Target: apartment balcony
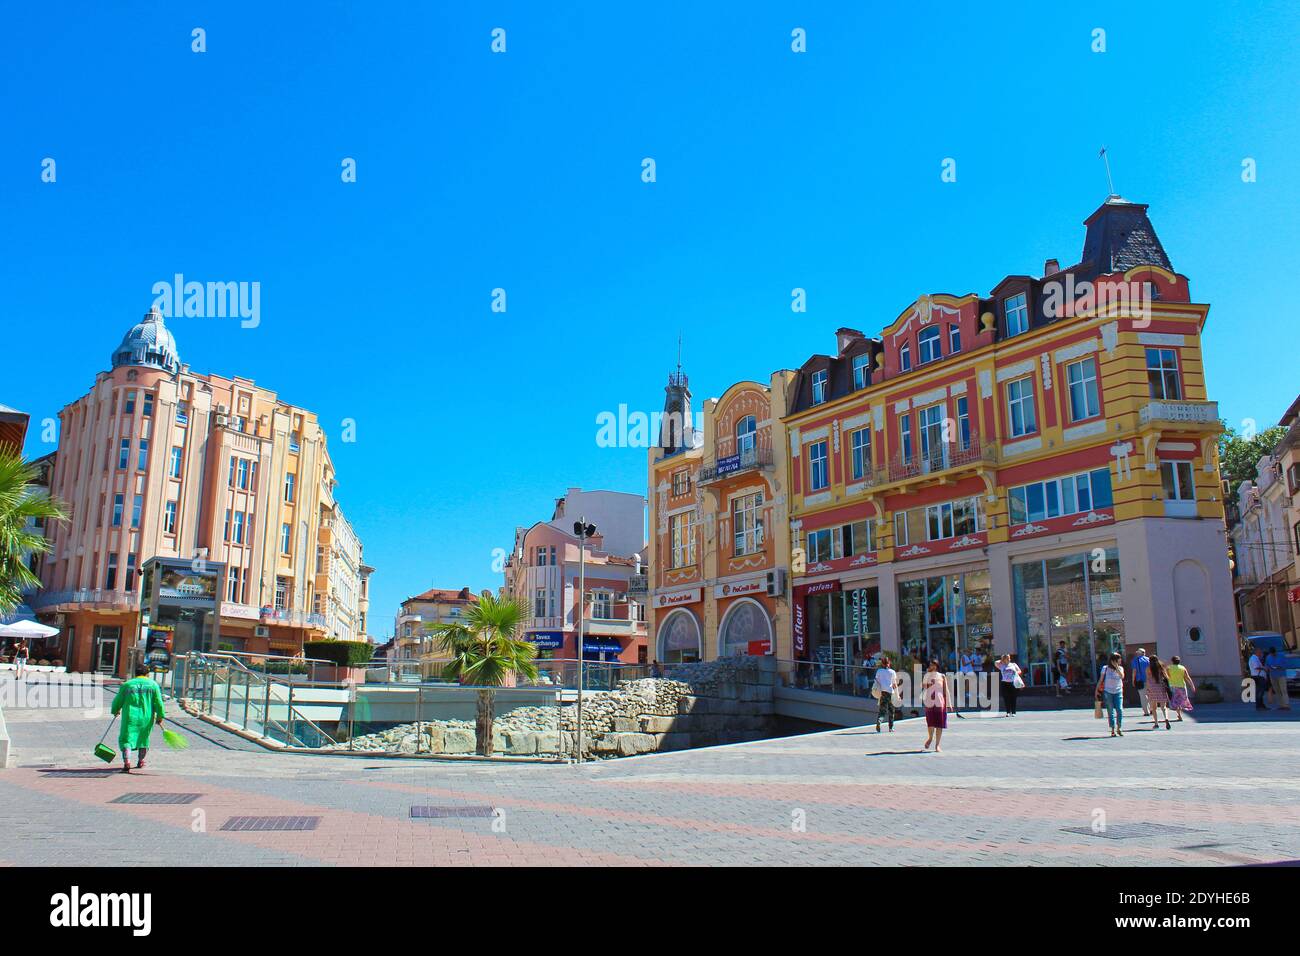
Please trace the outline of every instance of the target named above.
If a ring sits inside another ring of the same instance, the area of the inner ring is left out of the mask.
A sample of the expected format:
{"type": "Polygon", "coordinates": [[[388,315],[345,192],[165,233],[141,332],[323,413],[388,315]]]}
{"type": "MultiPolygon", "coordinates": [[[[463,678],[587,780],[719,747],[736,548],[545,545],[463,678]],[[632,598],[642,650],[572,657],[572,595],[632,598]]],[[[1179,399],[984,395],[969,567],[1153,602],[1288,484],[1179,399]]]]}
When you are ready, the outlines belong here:
{"type": "Polygon", "coordinates": [[[1219,431],[1221,427],[1217,402],[1209,401],[1176,401],[1154,400],[1139,408],[1139,427],[1155,426],[1187,431],[1219,431]]]}
{"type": "Polygon", "coordinates": [[[137,595],[110,590],[98,589],[75,589],[71,590],[40,592],[27,597],[27,604],[35,611],[62,611],[95,610],[130,611],[138,609],[137,595]]]}
{"type": "Polygon", "coordinates": [[[874,486],[899,483],[906,484],[935,478],[943,480],[955,478],[963,472],[973,471],[996,466],[998,459],[997,444],[981,442],[978,435],[972,434],[965,442],[935,444],[925,451],[918,451],[910,456],[899,455],[894,457],[885,468],[877,469],[870,484],[874,486]]]}
{"type": "Polygon", "coordinates": [[[585,634],[589,636],[599,636],[632,637],[646,634],[646,625],[644,621],[589,617],[584,620],[583,627],[585,634]]]}
{"type": "Polygon", "coordinates": [[[738,454],[705,462],[699,473],[698,484],[703,485],[717,482],[744,473],[770,468],[773,463],[772,449],[754,448],[738,454]]]}
{"type": "Polygon", "coordinates": [[[325,630],[327,626],[325,616],[318,613],[306,613],[294,610],[263,607],[260,613],[261,622],[265,624],[276,624],[320,630],[325,630]]]}
{"type": "Polygon", "coordinates": [[[405,613],[398,615],[397,622],[399,627],[407,623],[419,625],[423,623],[423,616],[420,614],[405,613]]]}

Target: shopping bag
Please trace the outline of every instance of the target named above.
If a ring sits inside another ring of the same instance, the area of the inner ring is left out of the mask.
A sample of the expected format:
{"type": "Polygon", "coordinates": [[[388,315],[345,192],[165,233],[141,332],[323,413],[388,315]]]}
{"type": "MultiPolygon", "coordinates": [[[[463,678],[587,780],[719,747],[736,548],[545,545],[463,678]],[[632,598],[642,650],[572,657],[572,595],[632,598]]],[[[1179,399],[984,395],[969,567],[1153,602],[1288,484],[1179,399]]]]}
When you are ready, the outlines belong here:
{"type": "Polygon", "coordinates": [[[1094,714],[1094,718],[1101,719],[1103,716],[1103,704],[1100,698],[1095,701],[1094,714]]]}

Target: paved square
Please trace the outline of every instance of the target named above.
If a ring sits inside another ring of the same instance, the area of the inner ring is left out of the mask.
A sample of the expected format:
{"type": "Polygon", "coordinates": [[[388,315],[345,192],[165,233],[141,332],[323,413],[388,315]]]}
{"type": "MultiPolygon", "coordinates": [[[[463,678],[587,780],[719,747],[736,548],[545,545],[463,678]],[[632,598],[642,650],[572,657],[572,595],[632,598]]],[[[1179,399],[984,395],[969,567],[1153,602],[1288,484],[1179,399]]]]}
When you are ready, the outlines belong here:
{"type": "Polygon", "coordinates": [[[1130,709],[1127,736],[1114,740],[1089,711],[1027,712],[1016,718],[977,716],[951,721],[942,755],[920,752],[925,729],[918,720],[903,721],[893,735],[855,728],[713,749],[646,756],[579,766],[406,760],[274,754],[188,717],[178,722],[192,743],[186,752],[152,751],[146,772],[105,776],[58,771],[105,769],[89,754],[104,725],[73,710],[7,710],[15,764],[0,773],[0,865],[661,865],[665,864],[866,865],[934,864],[1221,865],[1299,860],[1300,728],[1292,716],[1229,704],[1199,707],[1196,719],[1155,732],[1130,709]],[[228,819],[249,816],[319,817],[315,830],[226,830],[228,819]],[[161,795],[197,794],[190,804],[172,803],[161,795]],[[416,806],[445,811],[413,819],[416,806]],[[156,804],[123,796],[159,793],[156,804]]]}

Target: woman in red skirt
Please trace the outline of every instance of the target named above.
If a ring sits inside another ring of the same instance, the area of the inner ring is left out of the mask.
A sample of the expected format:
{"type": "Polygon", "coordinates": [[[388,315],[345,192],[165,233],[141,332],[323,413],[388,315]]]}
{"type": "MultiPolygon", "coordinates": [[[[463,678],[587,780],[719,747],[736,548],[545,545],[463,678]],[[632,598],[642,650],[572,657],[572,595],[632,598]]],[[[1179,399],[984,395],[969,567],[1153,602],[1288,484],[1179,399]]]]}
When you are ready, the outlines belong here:
{"type": "Polygon", "coordinates": [[[946,727],[946,714],[949,707],[949,702],[946,678],[939,670],[939,661],[931,660],[922,681],[922,697],[927,729],[927,738],[922,750],[928,750],[933,741],[935,754],[941,752],[940,744],[943,732],[946,727]]]}

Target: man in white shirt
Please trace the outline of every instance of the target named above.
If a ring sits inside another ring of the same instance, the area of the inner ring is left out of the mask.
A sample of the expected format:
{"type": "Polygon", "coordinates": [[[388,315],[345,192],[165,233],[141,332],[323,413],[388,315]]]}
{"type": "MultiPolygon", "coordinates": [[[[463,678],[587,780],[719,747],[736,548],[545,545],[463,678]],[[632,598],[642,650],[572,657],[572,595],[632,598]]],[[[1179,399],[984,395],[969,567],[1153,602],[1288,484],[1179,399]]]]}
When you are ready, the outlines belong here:
{"type": "Polygon", "coordinates": [[[878,706],[876,725],[876,732],[881,733],[881,718],[886,716],[890,733],[894,732],[895,709],[893,695],[899,683],[899,679],[896,672],[891,666],[891,659],[887,656],[882,656],[880,664],[875,673],[873,688],[873,696],[877,696],[878,706]]]}
{"type": "Polygon", "coordinates": [[[1267,671],[1258,648],[1255,648],[1249,658],[1248,667],[1254,686],[1256,709],[1261,710],[1269,710],[1264,701],[1268,687],[1267,671]]]}

